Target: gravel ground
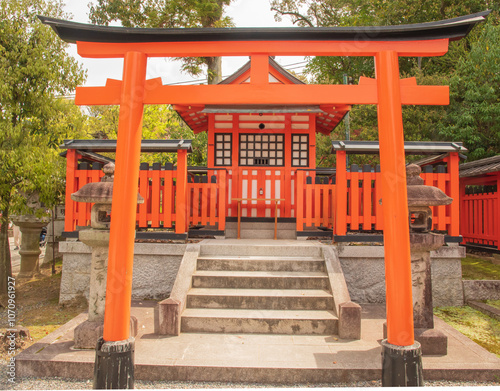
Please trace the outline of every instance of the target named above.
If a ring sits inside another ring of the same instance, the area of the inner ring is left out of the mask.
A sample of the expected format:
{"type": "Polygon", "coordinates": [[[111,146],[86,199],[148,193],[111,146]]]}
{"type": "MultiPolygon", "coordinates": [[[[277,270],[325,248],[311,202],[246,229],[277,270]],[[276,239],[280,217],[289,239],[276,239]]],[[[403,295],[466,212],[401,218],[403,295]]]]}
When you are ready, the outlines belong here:
{"type": "MultiPolygon", "coordinates": [[[[366,387],[381,387],[381,381],[364,381],[358,382],[333,384],[329,383],[323,384],[297,384],[291,385],[269,384],[243,383],[211,382],[188,382],[156,381],[152,382],[146,381],[135,381],[135,389],[221,389],[244,388],[311,388],[366,387]]],[[[57,378],[45,378],[41,379],[29,378],[16,379],[14,384],[7,381],[7,367],[3,362],[0,366],[0,390],[4,389],[23,390],[69,390],[92,389],[92,380],[86,380],[82,381],[57,378]]],[[[500,388],[500,382],[449,381],[426,381],[424,385],[434,387],[475,387],[494,386],[500,388]]]]}

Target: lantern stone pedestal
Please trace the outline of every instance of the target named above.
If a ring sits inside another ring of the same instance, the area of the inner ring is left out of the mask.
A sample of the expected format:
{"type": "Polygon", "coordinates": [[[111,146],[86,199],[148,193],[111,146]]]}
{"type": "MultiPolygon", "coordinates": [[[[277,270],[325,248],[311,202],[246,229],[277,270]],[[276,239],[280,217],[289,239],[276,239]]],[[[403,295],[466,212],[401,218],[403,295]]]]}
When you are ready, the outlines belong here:
{"type": "Polygon", "coordinates": [[[421,345],[422,351],[424,355],[447,355],[447,338],[441,331],[434,329],[432,292],[431,269],[430,252],[439,248],[444,245],[444,236],[430,233],[410,233],[410,239],[412,270],[414,313],[414,334],[415,338],[421,345]]]}
{"type": "MultiPolygon", "coordinates": [[[[92,248],[89,298],[88,319],[74,329],[74,339],[75,343],[74,348],[79,349],[95,349],[97,343],[103,334],[103,330],[106,288],[109,235],[109,230],[91,229],[79,231],[79,240],[92,248]]],[[[131,316],[131,335],[135,337],[137,334],[137,319],[131,316]]]]}
{"type": "MultiPolygon", "coordinates": [[[[88,318],[85,322],[76,327],[74,333],[75,349],[95,349],[103,335],[107,274],[107,267],[110,231],[109,232],[110,222],[109,213],[111,209],[114,172],[114,163],[108,163],[103,170],[105,175],[100,182],[88,183],[70,197],[77,202],[88,202],[95,203],[91,210],[91,229],[80,231],[79,236],[80,241],[92,248],[88,318]]],[[[130,337],[136,337],[138,329],[137,319],[131,315],[130,324],[130,337]]],[[[138,203],[143,203],[144,199],[138,195],[138,203]]]]}
{"type": "MultiPolygon", "coordinates": [[[[444,236],[430,233],[410,233],[412,280],[413,310],[414,318],[414,339],[420,343],[421,349],[423,355],[447,355],[447,336],[439,330],[434,329],[432,293],[431,268],[430,252],[439,248],[444,245],[444,236]]],[[[384,323],[384,338],[387,338],[387,332],[386,323],[384,323]]]]}
{"type": "Polygon", "coordinates": [[[21,259],[20,271],[16,278],[32,278],[37,273],[39,273],[39,257],[41,253],[39,245],[41,229],[49,223],[49,218],[38,218],[32,215],[24,215],[22,216],[12,216],[13,223],[19,227],[22,234],[21,247],[19,252],[21,259]]]}
{"type": "MultiPolygon", "coordinates": [[[[430,252],[444,246],[444,235],[436,234],[428,232],[432,229],[432,213],[429,206],[449,205],[453,200],[436,187],[424,185],[424,181],[420,176],[421,170],[419,166],[412,164],[407,167],[407,178],[408,202],[410,226],[410,238],[413,306],[414,334],[414,339],[420,343],[422,355],[447,355],[447,338],[440,330],[434,330],[433,313],[431,263],[430,252]]],[[[387,325],[384,323],[384,339],[387,334],[387,325]]]]}

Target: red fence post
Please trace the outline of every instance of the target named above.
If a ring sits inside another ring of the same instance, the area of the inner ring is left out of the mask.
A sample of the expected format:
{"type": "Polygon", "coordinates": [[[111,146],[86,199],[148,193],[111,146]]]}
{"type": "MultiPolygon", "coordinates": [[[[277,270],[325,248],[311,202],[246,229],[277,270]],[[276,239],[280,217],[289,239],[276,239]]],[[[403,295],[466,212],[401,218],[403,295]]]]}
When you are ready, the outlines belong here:
{"type": "Polygon", "coordinates": [[[500,173],[497,173],[497,177],[496,184],[497,182],[496,201],[496,207],[494,208],[495,212],[494,217],[495,215],[495,239],[497,242],[497,247],[500,251],[500,173]]]}
{"type": "Polygon", "coordinates": [[[296,225],[297,223],[296,230],[299,232],[303,231],[304,219],[304,180],[305,172],[300,170],[299,169],[296,173],[297,180],[296,181],[297,196],[296,199],[296,225]]]}
{"type": "Polygon", "coordinates": [[[226,195],[227,184],[226,182],[227,178],[227,174],[225,170],[219,170],[218,173],[218,188],[219,193],[218,208],[218,230],[225,231],[226,211],[226,201],[227,193],[226,195]]]}
{"type": "Polygon", "coordinates": [[[335,206],[336,214],[336,226],[334,230],[336,235],[346,235],[347,231],[347,184],[346,151],[336,151],[336,208],[335,206]]]}
{"type": "Polygon", "coordinates": [[[188,197],[187,188],[187,150],[177,150],[177,168],[176,191],[176,206],[175,213],[176,217],[175,232],[179,234],[186,233],[188,221],[187,216],[188,197]]]}
{"type": "Polygon", "coordinates": [[[78,164],[78,155],[74,149],[68,149],[66,157],[66,182],[65,205],[65,231],[70,232],[75,231],[75,202],[71,198],[71,194],[77,190],[76,176],[76,172],[78,164]]]}
{"type": "Polygon", "coordinates": [[[450,226],[448,230],[448,234],[455,237],[460,235],[460,198],[459,175],[459,157],[458,152],[452,152],[448,159],[448,172],[450,175],[450,186],[449,184],[450,193],[448,194],[453,200],[452,204],[449,206],[450,226]]]}

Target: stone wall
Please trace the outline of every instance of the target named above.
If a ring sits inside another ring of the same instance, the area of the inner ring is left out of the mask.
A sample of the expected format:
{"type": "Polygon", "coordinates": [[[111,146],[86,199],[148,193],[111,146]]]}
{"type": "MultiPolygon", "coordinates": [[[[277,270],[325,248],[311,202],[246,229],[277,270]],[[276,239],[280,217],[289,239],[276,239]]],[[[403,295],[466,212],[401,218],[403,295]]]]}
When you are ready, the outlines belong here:
{"type": "MultiPolygon", "coordinates": [[[[173,286],[186,245],[177,244],[135,243],[135,249],[133,279],[133,299],[164,299],[169,295],[173,286]]],[[[385,303],[385,283],[384,250],[383,246],[353,246],[339,245],[338,250],[340,261],[352,301],[356,303],[385,303]]],[[[459,306],[464,304],[464,295],[461,272],[461,260],[465,255],[465,248],[456,246],[445,246],[431,253],[432,263],[433,306],[459,306]]],[[[81,242],[69,241],[60,243],[60,251],[64,256],[60,298],[60,303],[64,303],[82,296],[88,297],[88,293],[90,281],[90,266],[91,252],[90,248],[81,242]]]]}
{"type": "Polygon", "coordinates": [[[464,290],[465,301],[474,300],[500,300],[500,280],[463,280],[464,290]]]}
{"type": "MultiPolygon", "coordinates": [[[[134,261],[132,295],[133,299],[164,299],[169,295],[175,280],[186,245],[182,244],[148,243],[136,243],[134,250],[134,261]]],[[[90,273],[91,251],[90,247],[78,241],[67,241],[60,243],[59,251],[63,254],[63,264],[60,297],[59,302],[63,304],[84,296],[88,300],[90,281],[90,273]]]]}
{"type": "MultiPolygon", "coordinates": [[[[350,246],[340,245],[338,249],[341,264],[352,301],[358,303],[385,303],[385,281],[384,250],[383,246],[350,246]]],[[[431,253],[431,265],[433,292],[433,306],[460,306],[464,304],[464,298],[461,269],[461,258],[465,257],[465,248],[456,246],[445,246],[431,253]]]]}

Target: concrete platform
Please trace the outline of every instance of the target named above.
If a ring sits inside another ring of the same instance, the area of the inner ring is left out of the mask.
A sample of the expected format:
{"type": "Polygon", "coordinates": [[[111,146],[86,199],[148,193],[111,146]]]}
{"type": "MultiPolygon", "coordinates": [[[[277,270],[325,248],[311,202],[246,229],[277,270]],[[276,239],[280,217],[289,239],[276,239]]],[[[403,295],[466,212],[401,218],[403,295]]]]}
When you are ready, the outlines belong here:
{"type": "MultiPolygon", "coordinates": [[[[363,305],[362,320],[362,340],[342,340],[334,336],[269,335],[251,334],[196,334],[186,333],[179,336],[161,336],[154,334],[154,302],[133,302],[132,314],[139,319],[139,333],[135,343],[136,380],[218,381],[268,383],[331,383],[381,379],[381,342],[385,315],[384,307],[377,305],[363,305]]],[[[81,314],[16,357],[17,367],[17,376],[56,377],[83,379],[92,379],[95,351],[73,350],[73,329],[86,318],[86,314],[81,314]]],[[[479,346],[440,320],[435,318],[435,325],[448,336],[448,354],[444,356],[423,357],[424,380],[456,380],[497,381],[500,377],[500,359],[479,346]]]]}

